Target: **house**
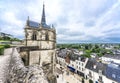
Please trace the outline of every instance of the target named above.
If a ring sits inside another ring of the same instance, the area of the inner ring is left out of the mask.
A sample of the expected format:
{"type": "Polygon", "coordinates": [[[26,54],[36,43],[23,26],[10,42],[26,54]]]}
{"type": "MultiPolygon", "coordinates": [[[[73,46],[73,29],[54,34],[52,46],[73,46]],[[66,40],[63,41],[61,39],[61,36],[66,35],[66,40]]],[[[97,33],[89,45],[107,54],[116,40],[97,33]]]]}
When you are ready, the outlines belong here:
{"type": "Polygon", "coordinates": [[[83,77],[86,75],[84,75],[85,71],[85,67],[88,60],[89,59],[82,56],[79,56],[77,60],[76,61],[76,66],[77,66],[76,70],[77,74],[83,77]]]}
{"type": "Polygon", "coordinates": [[[57,59],[58,57],[59,62],[61,63],[63,67],[67,67],[68,69],[69,70],[74,73],[78,74],[78,75],[83,77],[89,80],[92,80],[93,82],[94,83],[120,83],[120,64],[118,63],[112,63],[110,62],[106,64],[107,63],[101,63],[104,61],[101,61],[95,58],[86,58],[77,54],[76,53],[72,51],[67,49],[62,49],[64,50],[60,50],[57,59]]]}
{"type": "Polygon", "coordinates": [[[57,61],[61,66],[65,67],[66,65],[66,60],[65,59],[67,55],[67,49],[59,49],[57,55],[57,61]]]}
{"type": "MultiPolygon", "coordinates": [[[[96,61],[97,60],[92,58],[90,59],[89,59],[87,63],[85,69],[86,67],[85,74],[85,78],[88,79],[92,80],[93,82],[94,83],[118,83],[119,81],[118,80],[119,75],[118,74],[115,76],[118,76],[116,79],[113,79],[112,75],[113,71],[111,70],[112,68],[111,69],[108,64],[106,64],[96,61]]],[[[113,70],[116,72],[119,72],[117,71],[113,70]]],[[[115,72],[113,75],[116,74],[115,72]]],[[[114,66],[113,68],[114,69],[114,66]]]]}
{"type": "Polygon", "coordinates": [[[113,83],[120,83],[120,64],[112,63],[107,65],[105,73],[106,77],[115,81],[117,82],[110,82],[113,83]]]}
{"type": "Polygon", "coordinates": [[[106,54],[103,56],[99,58],[104,62],[109,63],[113,62],[116,63],[120,63],[120,55],[116,55],[106,54]]]}
{"type": "Polygon", "coordinates": [[[85,75],[86,79],[90,79],[95,83],[103,83],[104,71],[105,73],[104,69],[105,70],[106,65],[96,61],[96,59],[92,58],[90,59],[89,59],[87,63],[85,68],[86,68],[85,74],[86,76],[85,75]]]}
{"type": "Polygon", "coordinates": [[[60,50],[57,57],[59,64],[60,64],[64,67],[67,67],[70,71],[78,74],[79,75],[84,77],[85,66],[87,62],[88,58],[86,58],[77,53],[76,54],[76,50],[70,49],[63,49],[61,50],[60,50]]]}

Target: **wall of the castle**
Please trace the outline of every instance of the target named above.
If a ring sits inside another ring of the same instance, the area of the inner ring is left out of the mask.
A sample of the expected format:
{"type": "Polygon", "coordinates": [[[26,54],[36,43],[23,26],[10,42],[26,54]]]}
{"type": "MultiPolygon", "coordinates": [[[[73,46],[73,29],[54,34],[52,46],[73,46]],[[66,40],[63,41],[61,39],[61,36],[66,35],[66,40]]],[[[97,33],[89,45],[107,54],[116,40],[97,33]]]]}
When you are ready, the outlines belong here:
{"type": "Polygon", "coordinates": [[[49,40],[53,41],[57,40],[54,38],[56,38],[56,34],[54,32],[50,31],[48,33],[49,37],[49,40]]]}
{"type": "Polygon", "coordinates": [[[36,41],[28,40],[27,42],[27,46],[38,46],[39,45],[38,41],[36,41]]]}
{"type": "Polygon", "coordinates": [[[40,64],[41,66],[44,62],[47,63],[51,63],[51,56],[55,54],[53,53],[56,51],[52,50],[39,50],[37,51],[30,51],[29,60],[29,65],[36,64],[40,64]]]}
{"type": "Polygon", "coordinates": [[[32,35],[35,33],[37,36],[37,40],[45,40],[45,37],[47,33],[48,35],[48,39],[52,41],[53,41],[57,40],[54,38],[56,38],[56,34],[55,31],[46,29],[26,29],[25,35],[26,33],[26,39],[28,40],[32,40],[32,35]]]}
{"type": "Polygon", "coordinates": [[[34,41],[30,40],[28,41],[27,42],[27,46],[39,46],[39,49],[55,49],[55,42],[51,41],[34,41]]]}
{"type": "Polygon", "coordinates": [[[26,41],[25,39],[27,46],[38,46],[42,49],[54,49],[56,41],[56,35],[55,31],[45,29],[35,30],[30,29],[26,29],[26,33],[27,37],[26,35],[26,41]],[[36,40],[32,40],[32,36],[34,32],[36,35],[36,40]],[[48,36],[48,40],[46,40],[46,33],[48,36]]]}
{"type": "Polygon", "coordinates": [[[29,58],[29,65],[35,64],[39,64],[40,56],[40,52],[38,51],[30,51],[29,58]]]}
{"type": "Polygon", "coordinates": [[[26,60],[27,61],[29,65],[35,64],[39,64],[42,65],[45,61],[45,64],[50,63],[51,63],[51,57],[54,53],[56,51],[54,51],[56,44],[56,33],[55,29],[50,28],[46,29],[48,28],[35,28],[27,27],[29,28],[25,28],[25,35],[26,39],[25,37],[26,44],[25,42],[26,46],[39,46],[38,50],[33,51],[29,50],[29,52],[28,56],[26,55],[23,57],[27,56],[25,57],[30,59],[26,60]],[[35,40],[33,40],[33,34],[37,35],[36,36],[35,40]]]}
{"type": "Polygon", "coordinates": [[[49,41],[40,41],[40,48],[43,49],[55,49],[55,42],[49,41]]]}
{"type": "Polygon", "coordinates": [[[29,52],[28,51],[24,51],[19,53],[21,54],[20,55],[24,63],[24,65],[28,65],[29,63],[29,52]]]}

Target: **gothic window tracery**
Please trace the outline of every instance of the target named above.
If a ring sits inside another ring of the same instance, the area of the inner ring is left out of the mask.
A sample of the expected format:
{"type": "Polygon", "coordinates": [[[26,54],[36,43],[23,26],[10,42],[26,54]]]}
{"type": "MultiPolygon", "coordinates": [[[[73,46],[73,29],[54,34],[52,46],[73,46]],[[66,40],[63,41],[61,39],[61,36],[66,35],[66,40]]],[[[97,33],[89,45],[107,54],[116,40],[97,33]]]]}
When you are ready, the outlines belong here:
{"type": "Polygon", "coordinates": [[[50,40],[49,39],[48,33],[46,33],[45,38],[46,41],[50,40]]]}
{"type": "Polygon", "coordinates": [[[37,40],[37,36],[36,33],[33,33],[32,38],[32,40],[37,40]]]}

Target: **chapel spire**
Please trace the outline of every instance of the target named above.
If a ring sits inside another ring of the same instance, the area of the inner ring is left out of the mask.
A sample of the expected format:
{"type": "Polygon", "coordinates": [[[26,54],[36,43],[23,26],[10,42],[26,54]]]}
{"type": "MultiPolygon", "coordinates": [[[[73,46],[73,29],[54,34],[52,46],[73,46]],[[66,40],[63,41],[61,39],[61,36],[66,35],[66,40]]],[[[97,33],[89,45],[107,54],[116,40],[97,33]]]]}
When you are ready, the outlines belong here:
{"type": "Polygon", "coordinates": [[[28,15],[27,21],[28,22],[26,22],[29,27],[29,17],[28,15]]]}
{"type": "Polygon", "coordinates": [[[45,6],[43,2],[43,9],[42,14],[41,23],[42,25],[46,24],[45,12],[45,6]]]}

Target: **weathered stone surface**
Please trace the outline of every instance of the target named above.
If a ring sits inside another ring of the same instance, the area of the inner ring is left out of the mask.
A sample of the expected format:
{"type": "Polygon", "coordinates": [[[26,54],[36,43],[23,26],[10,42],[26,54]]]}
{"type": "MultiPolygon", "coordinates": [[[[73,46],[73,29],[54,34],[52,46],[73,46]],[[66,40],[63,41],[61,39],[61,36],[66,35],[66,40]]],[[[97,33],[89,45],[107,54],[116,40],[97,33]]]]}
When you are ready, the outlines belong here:
{"type": "Polygon", "coordinates": [[[21,69],[17,70],[18,69],[13,70],[14,72],[11,71],[10,75],[11,73],[10,77],[11,76],[9,80],[10,80],[10,83],[48,83],[48,82],[45,76],[44,75],[42,68],[38,65],[32,65],[30,66],[25,69],[21,69]]]}
{"type": "Polygon", "coordinates": [[[8,55],[5,56],[1,55],[0,58],[0,83],[7,83],[7,78],[9,75],[8,71],[9,72],[8,70],[9,66],[10,56],[8,55]]]}
{"type": "Polygon", "coordinates": [[[44,75],[42,68],[38,65],[31,65],[33,66],[29,66],[28,70],[29,68],[29,71],[27,75],[26,79],[28,83],[48,83],[45,76],[44,75]]]}
{"type": "MultiPolygon", "coordinates": [[[[26,67],[24,65],[24,63],[23,63],[19,54],[15,48],[13,49],[11,48],[10,50],[12,51],[11,54],[11,55],[6,55],[2,56],[2,59],[0,59],[0,83],[48,83],[48,82],[45,76],[44,77],[43,69],[38,65],[33,65],[26,67]]],[[[10,52],[8,52],[9,54],[10,54],[10,52]]]]}

